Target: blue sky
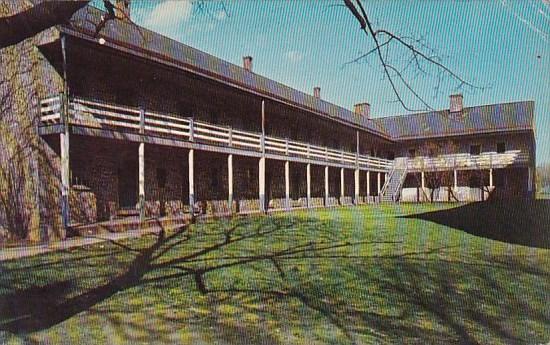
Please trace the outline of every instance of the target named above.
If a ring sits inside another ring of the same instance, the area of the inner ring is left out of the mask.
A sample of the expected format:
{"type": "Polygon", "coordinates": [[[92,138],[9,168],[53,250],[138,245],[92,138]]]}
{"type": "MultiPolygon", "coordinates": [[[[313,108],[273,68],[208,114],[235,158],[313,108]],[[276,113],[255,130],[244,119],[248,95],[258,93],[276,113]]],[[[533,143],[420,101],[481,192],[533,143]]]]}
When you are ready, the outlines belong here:
{"type": "MultiPolygon", "coordinates": [[[[182,0],[166,1],[133,0],[132,16],[137,23],[231,62],[241,65],[244,54],[254,56],[254,71],[310,94],[314,86],[321,86],[321,98],[351,109],[355,103],[366,101],[370,103],[373,117],[395,115],[407,113],[396,100],[375,56],[359,63],[344,65],[373,47],[372,41],[361,32],[355,18],[337,1],[240,1],[206,2],[202,11],[195,2],[182,0]]],[[[434,109],[448,108],[450,93],[463,92],[465,106],[525,100],[535,100],[537,132],[537,160],[539,164],[550,162],[550,0],[499,1],[430,1],[418,2],[400,1],[363,1],[375,28],[382,28],[407,36],[422,37],[424,42],[441,58],[443,63],[464,78],[483,89],[457,89],[458,83],[448,79],[443,81],[436,92],[437,77],[429,75],[408,75],[413,86],[434,109]]],[[[403,52],[392,48],[390,55],[397,65],[404,66],[405,60],[399,60],[403,52]]],[[[402,92],[406,101],[413,107],[421,107],[408,93],[402,92]]]]}

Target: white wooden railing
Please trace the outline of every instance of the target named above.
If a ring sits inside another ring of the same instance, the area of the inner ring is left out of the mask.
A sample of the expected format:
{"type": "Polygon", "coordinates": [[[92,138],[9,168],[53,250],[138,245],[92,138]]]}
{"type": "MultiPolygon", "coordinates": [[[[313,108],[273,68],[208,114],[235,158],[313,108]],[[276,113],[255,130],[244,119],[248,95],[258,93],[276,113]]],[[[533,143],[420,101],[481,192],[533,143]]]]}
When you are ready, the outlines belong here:
{"type": "Polygon", "coordinates": [[[503,153],[489,152],[485,152],[478,155],[472,155],[468,153],[440,155],[436,157],[421,157],[411,158],[407,160],[407,169],[409,172],[432,171],[442,171],[456,169],[460,170],[479,169],[502,168],[514,165],[523,165],[529,163],[529,154],[520,150],[510,150],[503,153]]]}
{"type": "MultiPolygon", "coordinates": [[[[170,136],[180,139],[261,152],[263,149],[267,153],[285,156],[292,156],[319,161],[332,162],[356,166],[361,168],[382,171],[389,171],[392,167],[393,161],[315,145],[292,140],[269,136],[265,136],[262,148],[262,134],[234,129],[230,127],[216,125],[170,114],[154,112],[132,107],[123,106],[74,97],[68,102],[68,120],[71,124],[94,128],[104,128],[139,132],[142,126],[143,119],[143,129],[146,134],[162,136],[170,136]]],[[[62,122],[61,113],[61,96],[54,96],[41,101],[42,123],[47,124],[56,124],[62,122]]]]}

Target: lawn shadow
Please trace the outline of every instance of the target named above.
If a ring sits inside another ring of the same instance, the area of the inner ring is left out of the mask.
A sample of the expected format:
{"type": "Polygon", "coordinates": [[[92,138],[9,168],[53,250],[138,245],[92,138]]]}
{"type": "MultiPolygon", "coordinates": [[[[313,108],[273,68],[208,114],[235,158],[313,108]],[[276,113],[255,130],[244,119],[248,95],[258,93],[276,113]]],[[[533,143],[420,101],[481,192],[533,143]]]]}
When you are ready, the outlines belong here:
{"type": "MultiPolygon", "coordinates": [[[[245,218],[234,221],[232,226],[221,228],[213,234],[189,234],[188,227],[183,227],[167,236],[164,230],[158,234],[156,239],[150,246],[140,249],[115,241],[109,242],[122,251],[135,256],[122,273],[113,277],[106,283],[75,295],[72,281],[64,281],[49,285],[24,289],[12,288],[14,292],[0,296],[0,309],[2,313],[0,320],[0,329],[16,334],[25,334],[47,329],[93,307],[116,294],[137,286],[176,279],[190,279],[196,283],[197,290],[203,294],[209,293],[204,277],[207,273],[232,267],[266,261],[273,263],[280,270],[277,264],[279,257],[282,261],[290,256],[304,255],[304,259],[320,256],[321,253],[335,249],[360,245],[368,242],[348,242],[332,241],[321,238],[317,241],[299,242],[279,250],[254,252],[238,256],[224,256],[222,250],[239,242],[248,241],[268,241],[270,235],[276,237],[278,232],[286,231],[294,226],[294,222],[283,218],[261,217],[254,226],[250,226],[245,218]],[[207,236],[215,236],[216,240],[200,245],[187,253],[171,256],[176,247],[181,247],[192,238],[200,244],[207,236]]],[[[301,225],[307,225],[310,231],[319,227],[317,220],[308,218],[299,220],[301,225]]]]}
{"type": "Polygon", "coordinates": [[[404,216],[400,218],[420,219],[443,225],[463,231],[473,235],[509,243],[541,248],[550,248],[550,200],[497,200],[485,202],[476,202],[453,208],[404,216]]]}
{"type": "MultiPolygon", "coordinates": [[[[206,342],[261,344],[293,344],[293,331],[302,339],[321,333],[316,343],[433,343],[480,344],[480,334],[488,334],[510,343],[521,343],[527,337],[520,328],[510,328],[507,320],[514,322],[523,318],[542,324],[550,324],[550,315],[544,312],[548,303],[532,303],[533,296],[517,298],[518,291],[509,289],[505,277],[527,274],[548,282],[548,272],[521,261],[511,263],[506,257],[490,262],[446,257],[447,252],[456,250],[455,246],[438,243],[416,248],[404,248],[402,239],[352,237],[341,228],[347,223],[310,217],[295,218],[260,217],[212,223],[212,228],[199,227],[183,228],[173,233],[161,234],[146,248],[134,248],[134,242],[113,244],[117,249],[135,257],[120,274],[116,274],[106,283],[86,291],[71,290],[71,284],[64,281],[38,290],[23,289],[0,297],[0,308],[10,302],[10,315],[0,316],[0,329],[25,336],[52,327],[81,313],[116,330],[117,335],[129,343],[174,344],[174,333],[184,328],[206,336],[206,342]],[[48,298],[20,309],[36,291],[48,298]],[[377,252],[376,246],[385,246],[396,250],[377,252]],[[497,310],[480,309],[480,305],[494,306],[497,310]],[[125,294],[102,304],[116,293],[125,294]],[[288,332],[287,339],[277,332],[288,332]]],[[[529,289],[528,294],[545,293],[529,289]]]]}

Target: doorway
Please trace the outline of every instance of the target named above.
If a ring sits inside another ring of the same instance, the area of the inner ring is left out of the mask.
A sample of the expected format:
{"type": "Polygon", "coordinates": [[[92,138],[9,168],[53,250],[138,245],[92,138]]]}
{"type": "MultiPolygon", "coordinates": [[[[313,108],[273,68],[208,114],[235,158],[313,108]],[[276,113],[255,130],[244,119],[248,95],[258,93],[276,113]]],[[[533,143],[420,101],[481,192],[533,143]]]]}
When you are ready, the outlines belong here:
{"type": "Polygon", "coordinates": [[[132,161],[126,161],[118,168],[118,185],[119,207],[122,209],[135,209],[137,204],[138,178],[138,171],[136,162],[132,161]]]}

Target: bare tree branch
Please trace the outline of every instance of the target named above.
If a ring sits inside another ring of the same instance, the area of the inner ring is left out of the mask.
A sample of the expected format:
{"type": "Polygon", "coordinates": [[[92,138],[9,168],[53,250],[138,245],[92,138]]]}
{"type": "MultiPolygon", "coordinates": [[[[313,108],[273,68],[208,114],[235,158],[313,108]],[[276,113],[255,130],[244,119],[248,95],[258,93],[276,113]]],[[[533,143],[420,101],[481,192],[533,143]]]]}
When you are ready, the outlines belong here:
{"type": "Polygon", "coordinates": [[[65,23],[77,11],[89,3],[90,0],[75,0],[71,1],[45,1],[37,4],[27,9],[10,16],[4,17],[0,17],[0,49],[15,44],[35,35],[40,32],[53,26],[65,23]]]}
{"type": "Polygon", "coordinates": [[[375,46],[364,54],[344,64],[344,67],[352,63],[357,63],[375,54],[379,62],[397,100],[403,108],[409,111],[434,110],[410,82],[411,78],[406,76],[404,72],[413,73],[412,81],[421,75],[437,76],[437,82],[434,89],[436,94],[440,87],[443,77],[446,76],[458,83],[457,88],[483,89],[483,87],[475,85],[462,77],[443,63],[441,59],[432,48],[425,44],[423,36],[418,39],[408,36],[398,35],[386,29],[375,29],[361,1],[343,0],[345,6],[358,21],[362,30],[367,37],[371,38],[375,46]],[[413,97],[423,105],[423,109],[415,109],[408,105],[398,87],[398,84],[402,85],[413,97]],[[392,57],[400,52],[390,48],[394,45],[405,49],[410,56],[402,69],[392,57]],[[434,75],[428,71],[427,66],[433,66],[438,72],[434,75]],[[409,71],[413,65],[416,71],[409,71]]]}

